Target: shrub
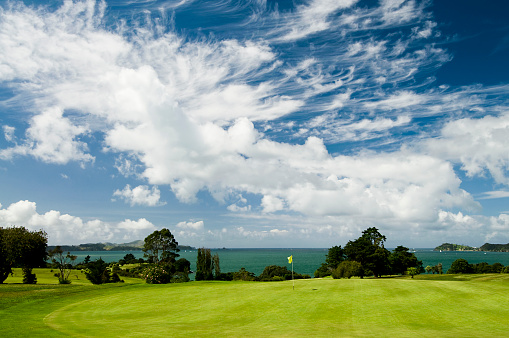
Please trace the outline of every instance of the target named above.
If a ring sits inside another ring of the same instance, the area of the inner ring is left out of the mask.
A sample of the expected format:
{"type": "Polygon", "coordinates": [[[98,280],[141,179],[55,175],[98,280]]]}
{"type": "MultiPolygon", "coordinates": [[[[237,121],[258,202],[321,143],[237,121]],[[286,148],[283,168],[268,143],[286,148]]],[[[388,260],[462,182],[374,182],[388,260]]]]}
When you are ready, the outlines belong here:
{"type": "Polygon", "coordinates": [[[344,261],[339,264],[339,266],[332,272],[332,276],[334,279],[345,278],[350,278],[353,276],[362,276],[363,272],[362,266],[361,263],[354,261],[344,261]]]}
{"type": "Polygon", "coordinates": [[[148,284],[163,284],[170,283],[173,276],[173,274],[168,267],[161,265],[151,265],[143,271],[143,277],[148,284]]]}
{"type": "Polygon", "coordinates": [[[253,281],[257,280],[256,275],[253,273],[248,271],[244,268],[242,267],[238,272],[234,272],[233,275],[233,280],[238,281],[238,280],[245,281],[253,281]]]}

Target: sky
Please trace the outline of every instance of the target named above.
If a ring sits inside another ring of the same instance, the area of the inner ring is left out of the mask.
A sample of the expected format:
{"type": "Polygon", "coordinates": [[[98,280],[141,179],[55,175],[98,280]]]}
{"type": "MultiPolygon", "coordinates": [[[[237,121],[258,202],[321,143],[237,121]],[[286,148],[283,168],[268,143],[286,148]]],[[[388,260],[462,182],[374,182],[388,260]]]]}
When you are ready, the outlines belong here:
{"type": "Polygon", "coordinates": [[[124,243],[141,239],[158,229],[169,228],[179,243],[198,247],[261,248],[331,247],[358,238],[364,229],[375,227],[387,237],[386,248],[402,245],[412,248],[434,247],[445,242],[478,246],[509,241],[509,3],[504,0],[481,1],[353,0],[228,0],[214,1],[185,0],[27,1],[0,1],[0,225],[47,231],[49,245],[100,242],[124,243]]]}

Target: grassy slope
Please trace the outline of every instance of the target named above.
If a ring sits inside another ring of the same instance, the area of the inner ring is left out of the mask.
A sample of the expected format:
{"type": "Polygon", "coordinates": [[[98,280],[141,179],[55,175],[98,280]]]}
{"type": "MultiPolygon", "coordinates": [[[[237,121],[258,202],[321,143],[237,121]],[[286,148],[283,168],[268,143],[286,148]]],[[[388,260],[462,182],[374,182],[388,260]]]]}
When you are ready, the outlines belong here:
{"type": "Polygon", "coordinates": [[[415,279],[404,278],[333,280],[297,280],[293,291],[291,282],[262,283],[258,282],[194,282],[176,285],[159,285],[131,284],[103,286],[80,285],[76,283],[69,286],[48,285],[44,286],[0,285],[0,330],[8,336],[23,335],[21,329],[31,327],[36,336],[117,336],[130,337],[153,336],[310,336],[417,336],[462,337],[503,336],[509,332],[509,309],[506,305],[509,298],[509,275],[442,276],[421,276],[415,279]],[[5,302],[4,291],[27,292],[25,296],[17,295],[12,303],[5,302]]]}

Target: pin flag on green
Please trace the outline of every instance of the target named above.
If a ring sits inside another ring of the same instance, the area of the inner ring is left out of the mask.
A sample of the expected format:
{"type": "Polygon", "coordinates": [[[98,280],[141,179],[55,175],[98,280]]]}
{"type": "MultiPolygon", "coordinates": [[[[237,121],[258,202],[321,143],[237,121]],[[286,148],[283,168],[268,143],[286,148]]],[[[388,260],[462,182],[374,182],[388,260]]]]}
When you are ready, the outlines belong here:
{"type": "Polygon", "coordinates": [[[288,263],[291,264],[292,264],[292,280],[293,290],[294,288],[294,284],[293,269],[293,255],[292,255],[288,257],[288,263]]]}

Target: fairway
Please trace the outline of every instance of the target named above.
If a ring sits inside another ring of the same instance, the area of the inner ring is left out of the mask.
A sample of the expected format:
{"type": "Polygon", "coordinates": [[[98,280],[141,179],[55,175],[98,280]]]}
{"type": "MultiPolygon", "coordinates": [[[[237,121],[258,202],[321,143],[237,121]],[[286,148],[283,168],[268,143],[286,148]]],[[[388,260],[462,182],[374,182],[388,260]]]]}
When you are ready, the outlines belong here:
{"type": "Polygon", "coordinates": [[[507,336],[509,312],[508,302],[509,280],[497,277],[493,279],[465,281],[409,279],[405,278],[333,280],[297,280],[293,291],[292,282],[196,282],[172,285],[137,285],[127,288],[109,289],[107,293],[74,302],[71,297],[69,304],[47,314],[43,319],[46,325],[66,335],[79,337],[96,336],[138,337],[145,336],[360,336],[413,336],[462,337],[507,336]]]}

